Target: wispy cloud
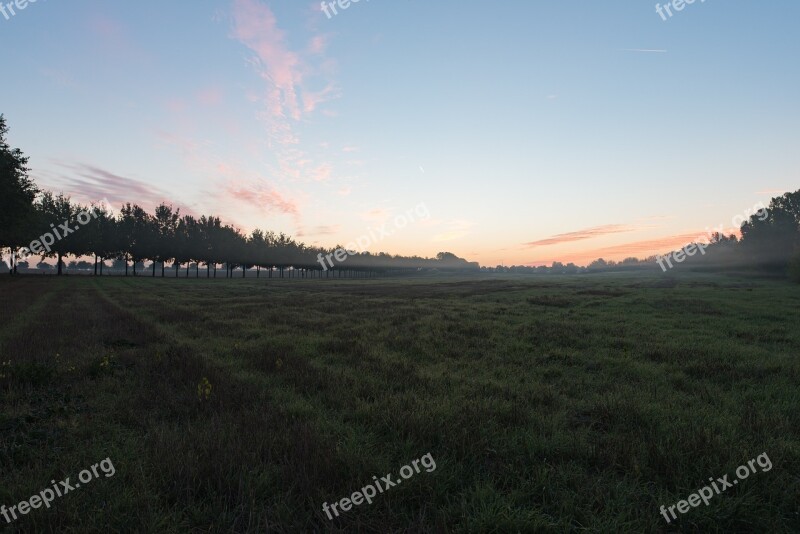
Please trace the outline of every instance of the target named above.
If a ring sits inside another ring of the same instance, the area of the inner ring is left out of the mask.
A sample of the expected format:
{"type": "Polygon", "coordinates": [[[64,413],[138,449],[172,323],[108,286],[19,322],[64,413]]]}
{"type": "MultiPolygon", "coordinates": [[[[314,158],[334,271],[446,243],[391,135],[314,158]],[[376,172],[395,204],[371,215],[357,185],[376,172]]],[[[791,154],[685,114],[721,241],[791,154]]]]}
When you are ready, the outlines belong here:
{"type": "Polygon", "coordinates": [[[620,260],[627,257],[637,257],[641,259],[654,255],[676,250],[691,242],[702,241],[706,232],[696,232],[673,235],[652,239],[632,242],[569,254],[562,255],[558,258],[545,260],[540,259],[530,262],[529,265],[550,265],[553,261],[572,262],[585,265],[596,259],[602,258],[608,260],[620,260]]]}
{"type": "Polygon", "coordinates": [[[232,198],[250,205],[256,208],[261,212],[266,214],[275,213],[279,213],[291,215],[295,217],[299,215],[299,209],[297,204],[293,201],[287,198],[276,190],[264,184],[242,183],[230,182],[226,188],[227,194],[232,198]]]}
{"type": "Polygon", "coordinates": [[[567,233],[560,234],[544,239],[523,244],[527,247],[537,247],[554,245],[569,242],[580,241],[594,238],[606,235],[636,231],[639,228],[627,225],[605,225],[567,233]]]}
{"type": "Polygon", "coordinates": [[[334,68],[332,61],[324,58],[327,40],[323,35],[312,36],[306,49],[291,49],[286,31],[281,28],[275,15],[267,4],[258,0],[233,0],[231,36],[253,52],[249,62],[266,85],[259,94],[251,94],[251,99],[265,107],[256,117],[266,125],[268,148],[274,153],[277,162],[274,173],[280,177],[291,180],[326,180],[333,171],[329,163],[312,163],[302,148],[301,138],[296,131],[296,126],[319,108],[322,103],[340,97],[340,92],[329,75],[334,68]],[[323,84],[313,82],[313,78],[322,73],[326,74],[323,84]]]}
{"type": "MultiPolygon", "coordinates": [[[[127,202],[135,203],[147,209],[153,209],[162,202],[173,203],[170,199],[174,196],[163,190],[140,180],[123,176],[89,164],[64,161],[53,161],[61,171],[43,171],[39,173],[49,186],[70,196],[77,201],[86,203],[104,200],[108,200],[115,209],[127,202]]],[[[178,205],[184,213],[193,214],[194,210],[184,205],[178,205]]]]}
{"type": "Polygon", "coordinates": [[[297,233],[297,236],[301,238],[304,237],[313,237],[333,235],[339,233],[341,230],[341,225],[323,225],[314,227],[309,230],[302,231],[297,233]]]}
{"type": "Polygon", "coordinates": [[[444,242],[456,240],[465,237],[469,235],[469,231],[475,224],[466,220],[451,220],[443,223],[444,228],[442,232],[435,234],[430,240],[434,242],[444,242]]]}
{"type": "Polygon", "coordinates": [[[782,195],[787,192],[793,191],[793,189],[789,188],[785,189],[778,189],[759,191],[754,194],[763,195],[782,195]]]}
{"type": "Polygon", "coordinates": [[[322,164],[312,171],[311,174],[312,180],[320,182],[329,180],[331,176],[332,170],[332,166],[329,164],[322,164]]]}
{"type": "Polygon", "coordinates": [[[600,255],[596,257],[609,256],[634,256],[638,254],[651,254],[667,252],[681,247],[691,242],[700,240],[707,234],[698,231],[697,232],[673,235],[659,238],[628,243],[597,249],[592,252],[600,255]]]}
{"type": "Polygon", "coordinates": [[[208,87],[199,91],[196,96],[197,102],[202,105],[207,106],[215,106],[220,104],[223,99],[223,91],[218,87],[208,87]]]}
{"type": "Polygon", "coordinates": [[[375,208],[361,214],[361,218],[366,221],[375,222],[382,222],[388,219],[391,215],[391,211],[387,209],[381,208],[375,208]]]}
{"type": "Polygon", "coordinates": [[[323,35],[317,35],[312,38],[309,44],[308,49],[309,53],[314,54],[320,54],[324,53],[327,47],[328,41],[327,37],[323,35]]]}
{"type": "Polygon", "coordinates": [[[233,12],[233,36],[255,53],[255,64],[264,79],[268,81],[271,89],[268,93],[268,102],[273,116],[290,116],[299,120],[301,113],[299,94],[301,90],[304,69],[299,56],[288,48],[285,32],[279,27],[275,16],[268,6],[255,0],[235,0],[233,12]]]}

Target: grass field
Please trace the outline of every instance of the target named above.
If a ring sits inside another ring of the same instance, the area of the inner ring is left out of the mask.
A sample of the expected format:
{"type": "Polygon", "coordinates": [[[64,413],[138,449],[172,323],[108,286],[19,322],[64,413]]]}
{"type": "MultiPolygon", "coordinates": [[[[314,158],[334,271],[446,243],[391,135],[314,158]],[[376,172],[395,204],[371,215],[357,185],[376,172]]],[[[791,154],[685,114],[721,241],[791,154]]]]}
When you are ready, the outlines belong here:
{"type": "Polygon", "coordinates": [[[10,507],[108,457],[114,462],[114,477],[101,477],[4,527],[10,530],[85,532],[138,530],[144,532],[346,531],[379,532],[800,532],[800,286],[716,276],[673,277],[598,276],[381,280],[241,280],[21,277],[0,279],[0,503],[10,507]],[[658,507],[679,501],[762,453],[768,453],[773,469],[755,474],[667,524],[658,507]],[[428,453],[437,464],[330,521],[321,506],[337,501],[428,453]]]}

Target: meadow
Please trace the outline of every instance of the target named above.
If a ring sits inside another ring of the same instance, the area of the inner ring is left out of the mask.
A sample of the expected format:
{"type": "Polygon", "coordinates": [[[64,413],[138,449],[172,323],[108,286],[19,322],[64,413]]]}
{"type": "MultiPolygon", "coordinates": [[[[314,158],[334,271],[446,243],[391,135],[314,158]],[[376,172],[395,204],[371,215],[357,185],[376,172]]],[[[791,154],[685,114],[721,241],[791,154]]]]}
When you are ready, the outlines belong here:
{"type": "Polygon", "coordinates": [[[716,275],[488,276],[358,280],[176,279],[25,276],[0,278],[0,504],[11,506],[104,459],[113,460],[115,476],[99,478],[8,525],[0,516],[0,528],[30,532],[312,532],[799,532],[800,521],[800,286],[779,281],[716,275]],[[773,464],[668,524],[659,512],[764,452],[773,464]],[[430,452],[437,469],[422,472],[330,521],[322,509],[430,452]]]}

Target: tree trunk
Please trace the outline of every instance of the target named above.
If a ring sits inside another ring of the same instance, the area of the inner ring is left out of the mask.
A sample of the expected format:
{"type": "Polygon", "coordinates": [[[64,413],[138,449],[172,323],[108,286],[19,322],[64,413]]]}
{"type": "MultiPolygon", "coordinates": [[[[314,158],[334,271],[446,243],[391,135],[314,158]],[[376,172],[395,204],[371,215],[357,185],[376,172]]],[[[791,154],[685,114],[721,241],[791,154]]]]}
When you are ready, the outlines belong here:
{"type": "Polygon", "coordinates": [[[161,276],[163,279],[165,276],[165,261],[162,261],[161,276]]]}
{"type": "Polygon", "coordinates": [[[260,266],[257,266],[257,278],[260,278],[260,266]]]}
{"type": "Polygon", "coordinates": [[[96,254],[95,253],[94,262],[94,276],[97,276],[98,268],[98,258],[96,254]]]}
{"type": "Polygon", "coordinates": [[[156,262],[157,261],[153,260],[152,271],[152,277],[154,278],[156,275],[156,262]]]}
{"type": "Polygon", "coordinates": [[[127,278],[128,274],[128,260],[127,255],[124,260],[125,262],[125,275],[127,278]]]}

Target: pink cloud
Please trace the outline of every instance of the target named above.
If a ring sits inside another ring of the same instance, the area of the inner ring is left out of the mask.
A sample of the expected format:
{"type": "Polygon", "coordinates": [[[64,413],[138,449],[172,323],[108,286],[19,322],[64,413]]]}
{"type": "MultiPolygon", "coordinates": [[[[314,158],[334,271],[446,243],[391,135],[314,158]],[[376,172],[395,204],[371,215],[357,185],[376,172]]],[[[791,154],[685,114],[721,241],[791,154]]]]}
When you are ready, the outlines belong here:
{"type": "MultiPolygon", "coordinates": [[[[131,68],[132,64],[151,60],[150,56],[139,45],[138,41],[131,36],[123,22],[117,20],[108,15],[97,11],[88,16],[85,23],[88,31],[88,35],[94,37],[97,41],[94,45],[98,52],[111,56],[116,60],[118,65],[131,68]]],[[[103,8],[98,6],[98,10],[103,8]]]]}
{"type": "Polygon", "coordinates": [[[269,94],[268,100],[272,107],[272,113],[277,116],[291,116],[296,119],[300,119],[300,111],[298,95],[303,79],[303,66],[298,55],[287,47],[285,32],[279,28],[276,17],[267,5],[255,0],[235,0],[233,14],[233,36],[255,53],[262,69],[261,76],[275,88],[269,94]]]}
{"type": "Polygon", "coordinates": [[[339,96],[338,90],[336,88],[333,84],[328,84],[323,90],[316,92],[312,92],[308,91],[303,94],[303,106],[304,112],[309,113],[315,111],[318,105],[339,96]]]}
{"type": "Polygon", "coordinates": [[[218,105],[222,102],[223,98],[222,90],[216,87],[210,87],[202,90],[198,92],[196,98],[199,103],[205,106],[214,106],[218,105]]]}
{"type": "Polygon", "coordinates": [[[254,207],[262,214],[282,214],[292,216],[297,227],[302,228],[300,208],[298,202],[278,190],[258,174],[249,172],[227,163],[219,163],[216,167],[216,173],[226,178],[222,187],[222,195],[234,201],[254,207]]]}
{"type": "Polygon", "coordinates": [[[113,19],[101,13],[96,13],[88,18],[88,25],[90,30],[97,35],[106,39],[113,40],[118,38],[125,31],[122,25],[113,19]]]}
{"type": "Polygon", "coordinates": [[[361,218],[366,221],[375,221],[380,222],[384,221],[390,217],[391,213],[389,210],[381,208],[376,208],[361,214],[361,218]]]}
{"type": "Polygon", "coordinates": [[[673,235],[654,239],[632,242],[570,254],[564,255],[553,260],[537,260],[529,264],[542,265],[550,265],[553,261],[572,262],[579,264],[587,264],[592,261],[600,258],[617,261],[632,256],[642,259],[654,255],[661,254],[678,249],[691,242],[707,241],[707,232],[699,231],[697,232],[673,235]]]}
{"type": "Polygon", "coordinates": [[[605,235],[619,233],[635,231],[637,228],[624,225],[605,225],[557,235],[544,239],[532,242],[526,243],[525,246],[532,247],[546,246],[589,239],[605,235]]]}
{"type": "Polygon", "coordinates": [[[778,195],[780,196],[784,194],[793,190],[792,188],[787,188],[785,189],[777,189],[765,190],[756,192],[756,194],[761,195],[778,195]]]}
{"type": "Polygon", "coordinates": [[[313,171],[311,176],[314,181],[326,181],[330,179],[332,171],[332,168],[330,164],[322,164],[313,171]]]}
{"type": "Polygon", "coordinates": [[[307,231],[301,231],[297,233],[297,237],[318,236],[324,236],[338,234],[341,230],[341,225],[324,225],[322,226],[317,226],[307,231]]]}
{"type": "Polygon", "coordinates": [[[270,174],[275,178],[299,181],[310,179],[326,182],[334,172],[332,166],[325,162],[315,162],[304,152],[302,141],[296,130],[297,124],[311,114],[317,111],[323,103],[339,97],[340,93],[333,79],[336,63],[324,57],[328,39],[326,35],[313,35],[307,41],[307,47],[292,50],[287,32],[281,28],[275,14],[265,2],[258,0],[233,0],[231,37],[237,40],[252,53],[249,63],[265,84],[259,93],[250,95],[253,102],[264,106],[256,117],[265,125],[267,136],[266,145],[275,159],[274,167],[270,166],[270,174]]]}
{"type": "Polygon", "coordinates": [[[434,242],[443,242],[456,240],[469,235],[469,231],[474,225],[472,222],[464,220],[451,220],[443,223],[445,227],[445,231],[434,235],[431,239],[434,242]]]}
{"type": "Polygon", "coordinates": [[[115,210],[125,203],[137,204],[146,209],[152,210],[161,203],[174,204],[185,214],[196,215],[196,212],[186,205],[173,203],[173,195],[157,187],[139,180],[119,175],[89,164],[55,161],[56,165],[61,168],[63,172],[41,172],[50,188],[61,191],[73,197],[76,201],[87,203],[107,200],[115,210]]]}
{"type": "Polygon", "coordinates": [[[270,213],[276,212],[295,216],[299,216],[299,208],[297,204],[277,191],[268,187],[249,184],[243,184],[229,183],[226,189],[227,195],[234,199],[248,204],[257,208],[263,212],[270,213]]]}
{"type": "Polygon", "coordinates": [[[312,38],[309,44],[309,53],[314,54],[320,54],[324,53],[327,47],[327,36],[319,35],[312,38]]]}
{"type": "Polygon", "coordinates": [[[186,111],[188,107],[186,101],[180,98],[172,98],[166,101],[165,106],[168,111],[172,113],[182,113],[186,111]]]}

